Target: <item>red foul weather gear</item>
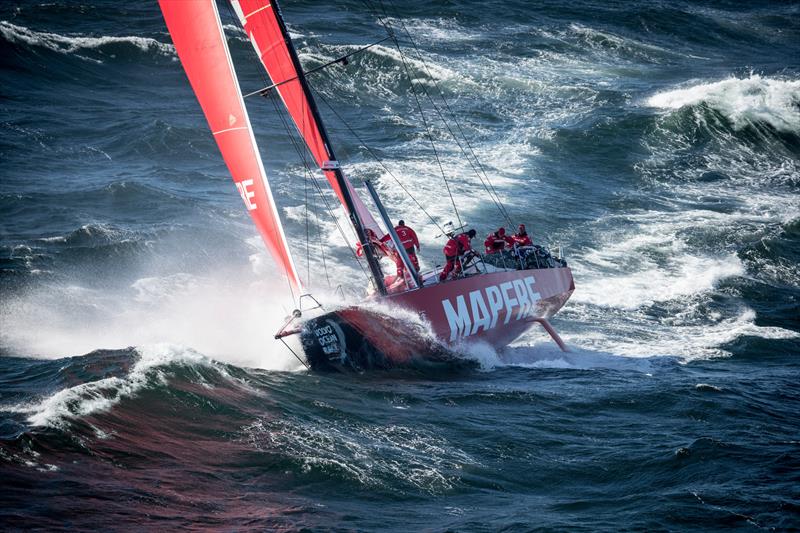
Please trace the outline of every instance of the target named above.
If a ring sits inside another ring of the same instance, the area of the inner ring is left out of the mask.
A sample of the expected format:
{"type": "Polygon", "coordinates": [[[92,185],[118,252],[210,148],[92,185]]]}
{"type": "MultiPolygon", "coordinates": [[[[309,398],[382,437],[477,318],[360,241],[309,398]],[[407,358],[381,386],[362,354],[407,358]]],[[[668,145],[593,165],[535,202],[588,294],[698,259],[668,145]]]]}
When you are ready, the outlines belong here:
{"type": "Polygon", "coordinates": [[[446,263],[439,277],[440,281],[443,281],[447,278],[451,271],[456,270],[456,274],[459,273],[461,268],[460,261],[458,261],[459,249],[460,248],[458,238],[460,235],[457,237],[451,237],[447,242],[443,249],[443,253],[446,259],[446,263]]]}
{"type": "Polygon", "coordinates": [[[416,247],[417,251],[420,247],[417,235],[413,229],[404,225],[402,226],[396,226],[395,230],[403,246],[407,252],[411,249],[412,254],[416,247]]]}
{"type": "Polygon", "coordinates": [[[513,236],[513,239],[516,244],[521,247],[526,246],[532,246],[532,242],[528,234],[523,232],[524,233],[518,233],[513,236]]]}
{"type": "Polygon", "coordinates": [[[440,281],[444,281],[448,276],[451,272],[455,270],[455,275],[458,275],[461,271],[461,261],[459,260],[459,256],[455,255],[453,256],[446,256],[446,262],[445,266],[440,274],[439,279],[440,281]]]}
{"type": "MultiPolygon", "coordinates": [[[[419,241],[415,231],[411,228],[405,225],[397,225],[394,229],[410,260],[416,271],[419,272],[420,268],[418,259],[416,255],[416,250],[420,249],[419,241]]],[[[393,251],[390,255],[393,259],[397,268],[397,277],[402,279],[404,277],[405,267],[401,257],[398,253],[393,251]]],[[[382,243],[387,243],[391,241],[391,235],[387,234],[381,240],[382,243]]]]}
{"type": "Polygon", "coordinates": [[[532,242],[526,231],[526,228],[524,224],[519,224],[517,233],[513,237],[516,244],[521,247],[524,246],[532,246],[532,242]]]}
{"type": "Polygon", "coordinates": [[[505,229],[501,228],[502,232],[498,230],[489,234],[484,242],[485,252],[489,254],[503,251],[507,248],[512,248],[515,242],[513,238],[505,235],[505,229]]]}
{"type": "Polygon", "coordinates": [[[439,277],[439,281],[444,281],[453,270],[457,276],[461,271],[461,263],[460,256],[472,249],[469,235],[466,233],[462,233],[449,239],[443,250],[446,259],[446,263],[439,277]]]}
{"type": "Polygon", "coordinates": [[[444,248],[443,247],[443,252],[446,257],[454,256],[458,255],[459,251],[459,246],[458,242],[454,236],[448,240],[444,248]]]}
{"type": "MultiPolygon", "coordinates": [[[[389,250],[382,241],[378,239],[374,231],[368,228],[366,230],[366,234],[370,241],[374,252],[379,259],[385,256],[390,256],[389,250]]],[[[364,253],[360,241],[356,246],[356,253],[358,257],[362,257],[364,253]]]]}
{"type": "Polygon", "coordinates": [[[464,253],[472,249],[469,235],[466,233],[461,233],[454,238],[458,241],[459,247],[459,255],[464,253]]]}

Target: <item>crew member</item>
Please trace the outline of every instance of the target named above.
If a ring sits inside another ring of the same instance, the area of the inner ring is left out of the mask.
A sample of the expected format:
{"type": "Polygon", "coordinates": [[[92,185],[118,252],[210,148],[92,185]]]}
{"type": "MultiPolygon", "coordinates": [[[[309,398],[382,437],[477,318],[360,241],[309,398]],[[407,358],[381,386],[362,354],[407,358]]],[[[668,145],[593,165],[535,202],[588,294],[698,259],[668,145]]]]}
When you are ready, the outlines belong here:
{"type": "MultiPolygon", "coordinates": [[[[391,256],[389,249],[384,244],[381,240],[379,240],[375,232],[371,228],[366,228],[365,231],[367,237],[372,247],[374,253],[379,259],[385,256],[391,256]]],[[[356,253],[359,258],[364,254],[361,242],[356,244],[356,253]]]]}
{"type": "Polygon", "coordinates": [[[518,231],[513,237],[514,242],[520,247],[532,246],[532,241],[527,232],[524,224],[519,224],[518,231]]]}
{"type": "Polygon", "coordinates": [[[489,234],[484,242],[485,252],[489,254],[501,252],[507,248],[513,248],[515,241],[512,237],[506,235],[505,227],[500,227],[498,230],[489,234]]]}
{"type": "Polygon", "coordinates": [[[471,244],[470,240],[476,236],[476,232],[473,228],[467,232],[452,236],[452,233],[448,234],[450,238],[443,249],[446,260],[446,264],[439,277],[439,281],[444,281],[453,270],[456,277],[461,271],[462,266],[461,257],[467,252],[472,250],[471,244]]]}
{"type": "MultiPolygon", "coordinates": [[[[405,225],[404,220],[399,220],[398,224],[394,229],[412,264],[418,273],[420,269],[418,259],[416,253],[420,248],[418,237],[414,230],[410,227],[405,225]]],[[[394,258],[397,269],[397,279],[404,279],[404,265],[402,259],[398,254],[394,254],[394,258]]],[[[381,239],[381,242],[386,243],[391,240],[391,236],[388,234],[381,239]]]]}

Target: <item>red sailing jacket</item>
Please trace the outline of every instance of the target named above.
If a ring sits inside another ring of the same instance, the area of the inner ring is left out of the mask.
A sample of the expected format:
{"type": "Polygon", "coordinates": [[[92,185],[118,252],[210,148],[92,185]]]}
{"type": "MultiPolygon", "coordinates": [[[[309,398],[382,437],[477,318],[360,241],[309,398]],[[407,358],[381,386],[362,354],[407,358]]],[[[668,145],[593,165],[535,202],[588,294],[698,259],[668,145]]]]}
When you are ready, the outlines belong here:
{"type": "MultiPolygon", "coordinates": [[[[373,247],[374,252],[378,258],[391,255],[389,250],[382,241],[377,239],[377,237],[373,231],[368,228],[366,231],[371,243],[373,247]]],[[[358,257],[362,257],[364,252],[360,242],[356,244],[356,253],[358,257]]]]}
{"type": "Polygon", "coordinates": [[[451,257],[463,254],[472,249],[469,237],[466,233],[462,233],[452,238],[449,239],[443,250],[444,255],[447,257],[451,257]]]}
{"type": "Polygon", "coordinates": [[[450,238],[443,249],[443,254],[447,257],[453,257],[458,255],[459,250],[459,246],[458,241],[454,238],[450,238]]]}
{"type": "Polygon", "coordinates": [[[469,236],[465,233],[461,233],[454,238],[458,241],[459,247],[459,254],[462,254],[472,249],[471,246],[471,242],[469,236]]]}
{"type": "Polygon", "coordinates": [[[514,242],[519,246],[532,246],[532,241],[527,233],[521,235],[518,233],[513,236],[514,242]]]}
{"type": "MultiPolygon", "coordinates": [[[[418,238],[414,230],[407,226],[397,226],[394,228],[403,246],[407,251],[412,250],[408,253],[414,253],[414,248],[419,249],[420,246],[418,238]]],[[[381,242],[386,243],[391,242],[391,236],[387,233],[381,240],[381,242]]]]}
{"type": "Polygon", "coordinates": [[[507,247],[511,248],[515,242],[514,238],[507,236],[501,236],[496,233],[498,232],[492,232],[487,237],[484,243],[486,253],[494,253],[502,251],[507,247]]]}
{"type": "Polygon", "coordinates": [[[419,241],[417,236],[414,230],[407,226],[396,226],[395,230],[404,248],[408,249],[419,248],[419,241]]]}

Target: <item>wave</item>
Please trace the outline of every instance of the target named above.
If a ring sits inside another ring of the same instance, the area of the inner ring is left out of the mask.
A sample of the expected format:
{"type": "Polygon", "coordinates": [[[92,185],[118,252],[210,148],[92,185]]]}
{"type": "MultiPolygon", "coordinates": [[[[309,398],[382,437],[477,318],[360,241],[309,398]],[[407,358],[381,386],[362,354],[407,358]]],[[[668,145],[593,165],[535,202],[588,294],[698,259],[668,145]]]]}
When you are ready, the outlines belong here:
{"type": "Polygon", "coordinates": [[[408,20],[391,17],[385,17],[382,21],[394,28],[400,40],[407,39],[403,25],[417,42],[429,42],[440,46],[458,42],[458,47],[463,47],[465,42],[482,40],[486,37],[484,32],[466,27],[458,23],[456,19],[452,18],[412,19],[408,20]]]}
{"type": "MultiPolygon", "coordinates": [[[[94,414],[107,411],[124,399],[133,397],[145,388],[167,384],[167,373],[170,368],[181,367],[197,368],[202,367],[211,368],[223,379],[233,379],[223,366],[190,349],[164,344],[135,348],[139,358],[135,363],[124,375],[107,377],[65,388],[37,402],[19,404],[0,407],[2,411],[26,415],[28,423],[34,427],[66,428],[70,420],[81,418],[94,414]]],[[[92,353],[80,358],[73,359],[73,364],[80,365],[83,358],[93,358],[92,353]]]]}
{"type": "Polygon", "coordinates": [[[466,466],[477,466],[477,461],[454,442],[449,441],[440,434],[420,426],[411,427],[398,424],[378,425],[339,416],[335,424],[331,424],[331,407],[317,402],[317,410],[329,416],[306,419],[296,416],[280,419],[272,417],[261,419],[241,429],[242,439],[259,452],[283,455],[305,476],[318,476],[322,479],[336,478],[353,481],[362,486],[390,492],[403,492],[408,489],[417,489],[429,494],[440,494],[450,490],[460,483],[460,471],[466,466]]]}
{"type": "Polygon", "coordinates": [[[74,55],[82,59],[95,62],[103,62],[96,55],[112,54],[121,47],[149,53],[156,53],[160,55],[176,58],[173,45],[164,43],[152,38],[133,36],[107,36],[95,37],[75,35],[70,36],[47,32],[39,32],[23,26],[19,26],[6,21],[0,21],[0,35],[9,42],[13,43],[42,48],[66,55],[74,55]],[[78,52],[89,52],[95,56],[84,55],[78,52]]]}
{"type": "Polygon", "coordinates": [[[105,223],[90,223],[84,225],[77,229],[66,234],[41,238],[37,240],[43,243],[54,243],[63,244],[71,246],[101,246],[109,244],[116,244],[127,242],[131,237],[131,232],[117,228],[105,223]]]}
{"type": "Polygon", "coordinates": [[[676,52],[651,44],[619,36],[609,32],[599,30],[573,23],[569,27],[569,31],[563,33],[563,37],[568,38],[574,35],[578,38],[579,46],[603,53],[610,52],[620,58],[641,62],[661,63],[665,58],[676,54],[676,52]]]}
{"type": "Polygon", "coordinates": [[[469,358],[478,362],[482,372],[491,372],[511,368],[569,370],[608,370],[631,371],[651,374],[657,367],[649,356],[640,356],[636,354],[618,355],[613,353],[583,348],[578,344],[568,343],[569,352],[562,351],[549,337],[537,330],[533,330],[514,344],[498,352],[489,345],[480,342],[458,347],[459,351],[469,358]]]}
{"type": "Polygon", "coordinates": [[[735,130],[741,130],[749,126],[760,124],[767,124],[779,132],[800,134],[800,80],[770,78],[754,74],[746,78],[731,78],[717,82],[696,84],[685,88],[675,89],[656,94],[645,100],[648,106],[669,110],[705,105],[721,114],[730,121],[735,130]]]}

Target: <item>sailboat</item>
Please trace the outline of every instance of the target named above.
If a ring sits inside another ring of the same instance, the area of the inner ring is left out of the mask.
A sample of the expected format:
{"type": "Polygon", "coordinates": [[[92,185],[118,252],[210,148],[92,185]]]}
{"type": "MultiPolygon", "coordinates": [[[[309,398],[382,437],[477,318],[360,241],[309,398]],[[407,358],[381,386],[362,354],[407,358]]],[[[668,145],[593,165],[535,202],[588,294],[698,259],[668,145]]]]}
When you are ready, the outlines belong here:
{"type": "Polygon", "coordinates": [[[570,268],[558,257],[532,264],[519,261],[508,266],[488,264],[476,253],[455,279],[439,280],[438,271],[417,274],[375,189],[369,181],[364,182],[368,197],[375,203],[381,223],[376,220],[338,162],[306,76],[275,0],[231,0],[231,5],[273,84],[262,91],[276,91],[318,167],[335,193],[353,227],[370,273],[372,290],[367,299],[386,309],[403,309],[403,313],[381,313],[372,305],[352,305],[330,310],[323,308],[304,288],[303,281],[294,262],[256,142],[215,0],[158,0],[177,53],[242,200],[280,271],[288,278],[296,309],[274,337],[281,340],[298,335],[303,349],[302,361],[313,370],[361,370],[402,366],[421,360],[448,360],[461,343],[484,342],[499,350],[539,323],[562,349],[566,347],[548,320],[565,304],[575,288],[570,268]],[[374,241],[387,234],[405,268],[405,279],[390,281],[383,273],[374,241]],[[303,300],[315,303],[302,310],[303,300]]]}

